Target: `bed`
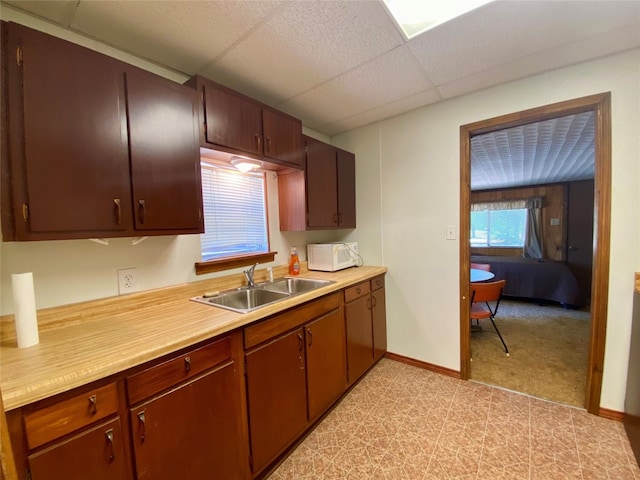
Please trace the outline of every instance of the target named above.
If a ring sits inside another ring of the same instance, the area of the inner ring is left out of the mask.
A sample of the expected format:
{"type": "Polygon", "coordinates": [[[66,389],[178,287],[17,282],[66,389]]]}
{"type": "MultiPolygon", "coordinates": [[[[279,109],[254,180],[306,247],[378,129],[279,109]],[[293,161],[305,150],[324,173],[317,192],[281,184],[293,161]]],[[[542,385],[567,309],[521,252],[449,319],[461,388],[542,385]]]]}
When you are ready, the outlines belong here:
{"type": "Polygon", "coordinates": [[[584,302],[584,297],[581,293],[577,279],[565,263],[551,260],[539,260],[530,258],[499,256],[471,255],[471,263],[487,263],[491,265],[491,272],[495,274],[495,280],[506,280],[504,295],[515,297],[556,302],[568,307],[581,307],[584,302]]]}

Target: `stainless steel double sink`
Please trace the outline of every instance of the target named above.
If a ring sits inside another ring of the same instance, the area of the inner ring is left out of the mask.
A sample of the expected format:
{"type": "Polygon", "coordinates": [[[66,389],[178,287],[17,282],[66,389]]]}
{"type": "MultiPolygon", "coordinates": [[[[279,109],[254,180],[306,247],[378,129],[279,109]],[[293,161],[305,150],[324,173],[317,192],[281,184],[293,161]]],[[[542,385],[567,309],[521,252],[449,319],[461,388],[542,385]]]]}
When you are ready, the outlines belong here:
{"type": "Polygon", "coordinates": [[[317,289],[336,282],[328,280],[288,277],[282,277],[270,282],[261,283],[251,287],[242,287],[235,289],[212,293],[192,298],[191,300],[202,303],[223,308],[240,313],[246,313],[254,310],[303,293],[317,289]]]}

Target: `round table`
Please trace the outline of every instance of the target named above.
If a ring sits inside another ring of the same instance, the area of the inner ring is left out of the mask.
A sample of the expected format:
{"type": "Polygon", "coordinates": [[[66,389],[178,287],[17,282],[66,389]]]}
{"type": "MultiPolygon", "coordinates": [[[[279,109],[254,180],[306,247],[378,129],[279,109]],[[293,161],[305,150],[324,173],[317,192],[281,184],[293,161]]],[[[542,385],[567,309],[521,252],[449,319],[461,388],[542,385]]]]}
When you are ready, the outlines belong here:
{"type": "Polygon", "coordinates": [[[489,280],[495,277],[493,273],[483,270],[471,268],[470,271],[470,282],[481,282],[489,280]]]}

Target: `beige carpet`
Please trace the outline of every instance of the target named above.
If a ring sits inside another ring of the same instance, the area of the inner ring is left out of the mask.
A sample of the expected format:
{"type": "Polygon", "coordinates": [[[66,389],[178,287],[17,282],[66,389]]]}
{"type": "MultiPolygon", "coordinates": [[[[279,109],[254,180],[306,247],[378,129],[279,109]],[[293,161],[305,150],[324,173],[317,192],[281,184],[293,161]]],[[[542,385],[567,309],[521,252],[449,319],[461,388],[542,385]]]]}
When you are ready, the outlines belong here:
{"type": "Polygon", "coordinates": [[[480,382],[573,406],[584,407],[590,322],[590,312],[572,310],[550,305],[540,306],[535,303],[503,300],[500,305],[496,322],[509,349],[510,357],[506,356],[502,345],[489,319],[481,322],[481,330],[473,329],[471,335],[472,360],[471,365],[471,379],[480,382]]]}

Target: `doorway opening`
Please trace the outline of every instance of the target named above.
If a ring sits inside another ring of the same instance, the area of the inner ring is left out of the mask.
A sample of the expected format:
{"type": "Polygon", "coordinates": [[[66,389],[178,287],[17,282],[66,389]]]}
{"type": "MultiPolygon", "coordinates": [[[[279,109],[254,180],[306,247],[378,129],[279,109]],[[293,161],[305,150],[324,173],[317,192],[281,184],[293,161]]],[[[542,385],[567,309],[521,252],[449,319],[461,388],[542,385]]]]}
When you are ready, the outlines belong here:
{"type": "MultiPolygon", "coordinates": [[[[595,162],[594,185],[594,228],[591,297],[591,317],[586,370],[586,384],[584,405],[590,413],[599,414],[604,356],[604,344],[607,315],[609,257],[609,235],[611,168],[611,140],[610,93],[602,93],[506,115],[462,126],[460,132],[461,165],[460,232],[470,232],[471,162],[471,139],[478,135],[568,115],[592,111],[595,116],[595,162]]],[[[468,241],[460,241],[460,334],[460,373],[462,379],[469,379],[471,370],[470,355],[470,334],[471,326],[469,318],[470,302],[470,246],[468,241]]]]}

